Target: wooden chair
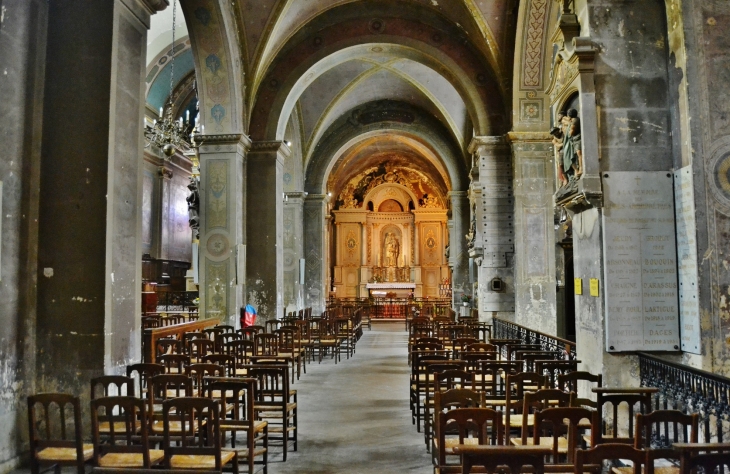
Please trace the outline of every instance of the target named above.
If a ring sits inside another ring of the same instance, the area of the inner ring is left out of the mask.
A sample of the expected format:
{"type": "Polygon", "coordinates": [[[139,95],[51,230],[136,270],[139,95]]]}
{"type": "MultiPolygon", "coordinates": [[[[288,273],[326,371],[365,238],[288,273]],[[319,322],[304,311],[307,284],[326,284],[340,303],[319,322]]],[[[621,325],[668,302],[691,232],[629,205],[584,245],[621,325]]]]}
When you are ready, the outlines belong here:
{"type": "Polygon", "coordinates": [[[165,354],[176,354],[181,353],[181,341],[177,339],[173,338],[161,338],[156,341],[156,359],[165,354]]]}
{"type": "Polygon", "coordinates": [[[487,341],[496,347],[498,352],[500,353],[502,359],[508,360],[507,357],[507,345],[512,344],[518,344],[522,342],[518,339],[510,338],[491,338],[487,341]]]}
{"type": "Polygon", "coordinates": [[[240,340],[244,337],[240,333],[230,332],[225,332],[220,334],[216,335],[214,343],[215,351],[218,352],[223,352],[226,344],[231,341],[240,340]]]}
{"type": "Polygon", "coordinates": [[[433,386],[431,393],[433,393],[433,400],[426,399],[426,409],[424,433],[425,442],[428,450],[430,450],[431,442],[433,435],[436,409],[435,400],[436,393],[453,389],[465,389],[474,390],[474,374],[461,369],[451,369],[440,372],[436,372],[431,382],[433,386]]]}
{"type": "Polygon", "coordinates": [[[214,343],[216,339],[219,335],[226,333],[225,329],[224,329],[219,326],[216,326],[211,328],[206,328],[201,331],[203,337],[209,340],[214,343]]]}
{"type": "MultiPolygon", "coordinates": [[[[521,437],[510,439],[511,444],[518,445],[529,445],[533,444],[534,436],[529,436],[532,429],[534,425],[534,415],[540,411],[550,407],[568,407],[571,399],[569,394],[557,389],[541,389],[534,392],[525,392],[523,400],[522,418],[521,437]],[[532,415],[532,421],[527,415],[532,415]]],[[[566,437],[559,440],[559,447],[561,454],[565,453],[568,446],[566,437]]],[[[553,440],[551,437],[541,437],[539,445],[546,445],[553,440]]]]}
{"type": "Polygon", "coordinates": [[[703,474],[722,473],[730,471],[730,443],[676,443],[672,446],[680,453],[680,470],[681,474],[703,474]]]}
{"type": "MultiPolygon", "coordinates": [[[[519,342],[521,343],[509,343],[505,345],[506,351],[506,360],[515,360],[515,356],[518,351],[542,351],[542,346],[538,344],[526,344],[519,342]]],[[[490,342],[495,343],[491,341],[491,339],[490,342]]]]}
{"type": "Polygon", "coordinates": [[[270,320],[265,321],[265,332],[268,333],[273,333],[281,325],[284,323],[280,320],[274,319],[270,320]]]}
{"type": "MultiPolygon", "coordinates": [[[[236,363],[236,357],[232,355],[226,354],[210,354],[202,357],[202,363],[207,364],[209,363],[218,365],[224,368],[225,372],[225,377],[235,377],[237,368],[236,363]]],[[[242,341],[245,342],[250,342],[248,341],[242,341]]]]}
{"type": "Polygon", "coordinates": [[[246,365],[250,364],[250,359],[255,353],[255,342],[247,340],[238,340],[234,341],[229,341],[224,348],[224,353],[235,358],[236,376],[242,376],[246,375],[246,371],[243,367],[246,365]]]}
{"type": "Polygon", "coordinates": [[[558,407],[554,408],[547,408],[534,413],[534,433],[532,441],[533,446],[541,445],[550,448],[550,462],[546,464],[546,471],[563,473],[572,471],[575,463],[574,453],[580,444],[582,427],[587,421],[593,428],[590,433],[596,432],[600,422],[598,411],[575,407],[558,407]]]}
{"type": "MultiPolygon", "coordinates": [[[[680,461],[680,453],[672,447],[674,443],[698,443],[698,436],[699,414],[686,414],[677,410],[656,410],[644,415],[640,413],[636,415],[636,431],[634,447],[646,451],[646,474],[653,474],[655,471],[660,474],[679,474],[679,466],[667,466],[655,467],[655,461],[660,458],[675,461],[680,461]]],[[[622,470],[620,474],[631,474],[622,470]]]]}
{"type": "Polygon", "coordinates": [[[529,372],[519,372],[514,374],[509,374],[506,376],[505,415],[505,425],[508,430],[513,429],[517,429],[521,430],[524,425],[523,421],[523,417],[527,418],[527,426],[534,426],[534,415],[522,413],[524,405],[524,400],[525,392],[530,390],[535,391],[546,387],[546,377],[540,374],[529,372]]]}
{"type": "Polygon", "coordinates": [[[81,417],[81,412],[79,398],[71,395],[59,393],[43,393],[27,397],[28,409],[31,474],[39,474],[41,465],[56,465],[56,473],[61,474],[60,465],[74,466],[79,474],[84,474],[84,464],[93,458],[93,444],[83,444],[81,417]],[[66,422],[72,422],[73,428],[69,430],[66,422]]]}
{"type": "Polygon", "coordinates": [[[538,446],[504,446],[458,445],[453,448],[453,452],[462,456],[463,464],[461,473],[470,474],[474,466],[481,466],[487,474],[502,474],[506,472],[513,474],[519,474],[526,472],[540,474],[544,474],[544,456],[549,453],[549,448],[538,446]]]}
{"type": "Polygon", "coordinates": [[[149,450],[149,444],[146,408],[144,400],[128,396],[101,397],[91,401],[91,414],[92,436],[95,465],[104,468],[130,469],[149,468],[160,463],[164,460],[164,450],[149,450]]]}
{"type": "Polygon", "coordinates": [[[231,464],[234,473],[238,474],[238,460],[236,451],[222,451],[221,446],[220,421],[219,406],[217,401],[206,398],[190,397],[184,397],[164,401],[162,405],[162,411],[164,434],[165,467],[169,469],[186,469],[213,470],[221,472],[224,465],[231,464]]]}
{"type": "Polygon", "coordinates": [[[161,364],[141,363],[128,365],[126,371],[127,376],[135,380],[136,387],[135,394],[139,394],[141,398],[146,398],[149,380],[156,375],[160,375],[165,373],[165,366],[161,364]]]}
{"type": "Polygon", "coordinates": [[[503,406],[506,402],[506,391],[507,387],[506,380],[507,375],[515,374],[521,370],[521,364],[519,361],[491,360],[480,360],[474,363],[467,357],[467,368],[475,373],[475,382],[478,390],[483,392],[487,398],[494,404],[498,404],[503,406]]]}
{"type": "MultiPolygon", "coordinates": [[[[150,428],[149,432],[151,436],[163,435],[163,425],[162,404],[166,401],[172,399],[192,396],[194,393],[192,380],[189,376],[182,374],[165,374],[152,377],[149,381],[148,399],[148,415],[150,423],[150,428]]],[[[174,433],[179,433],[182,429],[182,422],[178,421],[173,427],[174,433]]]]}
{"type": "Polygon", "coordinates": [[[197,363],[201,361],[203,356],[214,353],[215,351],[214,342],[207,338],[201,337],[188,340],[188,353],[191,363],[197,363]]]}
{"type": "Polygon", "coordinates": [[[453,353],[452,357],[455,359],[459,359],[462,353],[466,351],[468,346],[478,343],[479,341],[478,339],[471,337],[462,337],[460,338],[456,338],[452,340],[452,349],[453,353]]]}
{"type": "Polygon", "coordinates": [[[286,461],[289,443],[293,441],[294,451],[298,449],[298,434],[297,400],[296,393],[292,393],[289,386],[288,367],[283,364],[279,366],[254,366],[248,370],[248,376],[257,379],[258,383],[256,389],[256,401],[254,407],[255,413],[261,419],[269,422],[269,434],[278,433],[283,445],[283,460],[286,461]]]}
{"type": "Polygon", "coordinates": [[[502,445],[504,438],[504,426],[502,422],[502,413],[486,408],[458,408],[439,414],[438,421],[437,435],[434,439],[434,447],[436,455],[436,463],[435,468],[439,473],[460,472],[460,463],[448,462],[457,454],[453,451],[455,446],[467,444],[474,445],[502,445]]]}
{"type": "Polygon", "coordinates": [[[417,351],[412,354],[413,358],[411,365],[410,394],[410,405],[412,420],[412,424],[417,425],[417,431],[420,432],[420,426],[423,415],[421,399],[421,395],[425,393],[426,385],[428,381],[426,373],[426,361],[438,361],[443,362],[449,360],[449,356],[448,351],[443,351],[417,351]]]}
{"type": "Polygon", "coordinates": [[[222,416],[220,423],[220,429],[225,442],[225,433],[231,433],[231,448],[235,449],[237,432],[243,432],[246,436],[246,449],[238,450],[238,461],[246,460],[248,464],[248,470],[249,474],[254,474],[255,458],[261,456],[264,474],[268,473],[268,425],[266,421],[256,420],[254,407],[255,401],[255,391],[258,380],[251,378],[216,378],[208,381],[206,385],[206,396],[219,401],[220,407],[233,406],[229,416],[222,416]]]}
{"type": "MultiPolygon", "coordinates": [[[[595,375],[589,372],[583,371],[574,371],[557,375],[557,380],[558,388],[564,391],[569,392],[581,393],[581,388],[587,389],[593,385],[598,388],[602,387],[602,374],[595,375]]],[[[574,402],[575,406],[584,406],[597,409],[597,401],[584,397],[581,398],[574,398],[574,402]]]]}
{"type": "Polygon", "coordinates": [[[235,327],[231,325],[224,325],[220,324],[214,327],[224,330],[224,333],[235,333],[235,327]]]}
{"type": "Polygon", "coordinates": [[[557,376],[577,371],[578,363],[582,362],[579,360],[555,360],[557,359],[545,360],[539,359],[533,361],[535,369],[535,372],[543,374],[548,377],[548,384],[552,387],[558,388],[557,376]]]}
{"type": "Polygon", "coordinates": [[[484,394],[470,389],[462,388],[455,388],[450,390],[438,391],[434,394],[434,424],[436,432],[432,440],[433,444],[432,449],[434,465],[437,465],[437,453],[438,449],[435,442],[438,437],[437,431],[439,426],[438,418],[440,414],[453,409],[460,408],[484,408],[484,394]]]}
{"type": "Polygon", "coordinates": [[[574,473],[579,474],[591,473],[600,474],[603,470],[604,461],[614,461],[619,460],[632,462],[632,466],[633,474],[641,474],[642,470],[642,466],[645,462],[645,453],[626,443],[605,443],[586,450],[578,449],[575,454],[574,473]]]}
{"type": "Polygon", "coordinates": [[[158,363],[163,365],[165,368],[165,373],[176,374],[182,374],[186,372],[186,367],[190,365],[191,359],[188,355],[182,354],[166,354],[161,356],[157,359],[158,363]]]}
{"type": "Polygon", "coordinates": [[[134,381],[131,377],[111,375],[103,376],[92,378],[90,384],[91,385],[90,396],[91,400],[102,397],[119,396],[126,396],[135,397],[135,386],[134,381]]]}
{"type": "Polygon", "coordinates": [[[606,443],[621,443],[634,444],[634,422],[636,413],[649,413],[652,407],[651,402],[651,396],[659,390],[655,388],[601,388],[591,389],[597,396],[597,410],[604,413],[603,427],[597,431],[593,441],[595,445],[606,443]]]}
{"type": "MultiPolygon", "coordinates": [[[[192,396],[204,397],[204,378],[209,377],[226,377],[226,367],[213,363],[198,363],[189,365],[186,370],[186,375],[191,378],[193,391],[192,396]]],[[[191,394],[187,394],[186,396],[191,396],[191,394]]]]}
{"type": "Polygon", "coordinates": [[[295,336],[294,330],[283,327],[276,329],[273,333],[278,337],[277,346],[277,356],[284,357],[290,357],[292,373],[296,370],[297,381],[300,378],[302,365],[301,348],[295,336]]]}
{"type": "Polygon", "coordinates": [[[254,341],[255,335],[261,333],[265,332],[265,327],[258,325],[254,325],[239,329],[237,332],[241,334],[244,340],[249,340],[254,341]]]}

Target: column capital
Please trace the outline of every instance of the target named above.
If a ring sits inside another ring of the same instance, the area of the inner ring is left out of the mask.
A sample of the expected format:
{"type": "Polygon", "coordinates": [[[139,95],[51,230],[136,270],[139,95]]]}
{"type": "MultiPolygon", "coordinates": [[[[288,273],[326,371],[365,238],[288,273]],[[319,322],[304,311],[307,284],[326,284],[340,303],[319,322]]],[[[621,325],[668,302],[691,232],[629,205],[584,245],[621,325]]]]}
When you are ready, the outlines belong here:
{"type": "Polygon", "coordinates": [[[252,142],[250,152],[251,154],[260,153],[270,153],[275,152],[280,154],[288,158],[291,154],[291,150],[286,141],[275,140],[273,141],[262,141],[252,142]]]}
{"type": "Polygon", "coordinates": [[[509,132],[507,135],[507,140],[513,144],[517,142],[540,142],[551,141],[551,137],[549,133],[545,132],[509,132]]]}
{"type": "Polygon", "coordinates": [[[507,147],[507,143],[504,136],[474,136],[471,141],[468,147],[468,152],[472,154],[481,151],[486,148],[487,150],[505,148],[507,147]]]}
{"type": "Polygon", "coordinates": [[[147,9],[150,14],[154,14],[165,9],[169,6],[169,0],[137,0],[137,2],[147,9]]]}
{"type": "Polygon", "coordinates": [[[330,197],[326,194],[320,194],[304,193],[304,197],[305,203],[318,204],[325,203],[329,202],[330,197]]]}
{"type": "Polygon", "coordinates": [[[447,193],[447,197],[453,201],[453,200],[461,198],[462,199],[466,199],[467,197],[467,191],[451,191],[447,193]]]}
{"type": "Polygon", "coordinates": [[[195,141],[200,144],[199,151],[202,154],[226,152],[227,151],[234,151],[234,149],[229,146],[241,146],[243,154],[251,149],[251,140],[245,134],[219,134],[215,135],[195,135],[195,141]],[[228,149],[223,149],[223,147],[228,147],[228,149]]]}
{"type": "Polygon", "coordinates": [[[285,192],[284,194],[285,198],[287,201],[291,201],[294,203],[301,203],[304,201],[305,197],[305,193],[303,192],[285,192]]]}

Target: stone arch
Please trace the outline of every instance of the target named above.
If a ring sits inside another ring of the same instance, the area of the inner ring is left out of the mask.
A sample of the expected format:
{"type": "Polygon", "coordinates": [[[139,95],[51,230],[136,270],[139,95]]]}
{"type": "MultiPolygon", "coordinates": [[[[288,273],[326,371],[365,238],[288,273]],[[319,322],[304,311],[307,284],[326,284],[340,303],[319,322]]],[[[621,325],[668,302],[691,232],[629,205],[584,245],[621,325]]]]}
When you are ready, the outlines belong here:
{"type": "Polygon", "coordinates": [[[468,107],[477,134],[489,134],[505,131],[506,115],[501,93],[491,69],[468,45],[448,36],[436,44],[432,38],[441,32],[427,25],[403,18],[389,18],[384,20],[389,26],[383,34],[373,33],[369,26],[369,19],[357,18],[339,23],[317,31],[318,38],[331,38],[337,40],[316,44],[305,38],[285,49],[269,70],[258,91],[251,115],[251,135],[256,140],[278,140],[283,132],[281,123],[286,120],[287,110],[293,107],[306,82],[325,70],[347,59],[360,50],[381,44],[401,48],[404,53],[442,74],[459,91],[468,107]]]}
{"type": "Polygon", "coordinates": [[[389,183],[387,184],[383,184],[372,189],[365,195],[364,202],[372,201],[373,203],[374,209],[378,210],[381,204],[388,200],[396,200],[402,207],[404,212],[408,212],[408,207],[409,201],[413,201],[415,205],[417,202],[417,197],[406,187],[396,183],[389,183]]]}
{"type": "Polygon", "coordinates": [[[235,27],[232,23],[235,17],[232,11],[230,2],[219,0],[192,0],[180,3],[188,28],[194,60],[200,108],[200,119],[202,124],[206,126],[205,134],[224,134],[239,133],[245,130],[245,108],[242,95],[243,87],[239,46],[235,27]]]}
{"type": "Polygon", "coordinates": [[[464,157],[444,131],[440,133],[438,124],[421,114],[417,114],[416,119],[410,124],[395,122],[380,122],[364,125],[354,124],[350,118],[351,114],[346,114],[347,116],[334,123],[322,144],[317,147],[309,161],[305,165],[305,191],[314,194],[325,194],[328,176],[337,163],[354,144],[373,137],[390,134],[398,135],[411,142],[413,147],[419,147],[422,154],[426,155],[440,165],[447,187],[452,190],[465,189],[468,184],[467,167],[464,157]]]}

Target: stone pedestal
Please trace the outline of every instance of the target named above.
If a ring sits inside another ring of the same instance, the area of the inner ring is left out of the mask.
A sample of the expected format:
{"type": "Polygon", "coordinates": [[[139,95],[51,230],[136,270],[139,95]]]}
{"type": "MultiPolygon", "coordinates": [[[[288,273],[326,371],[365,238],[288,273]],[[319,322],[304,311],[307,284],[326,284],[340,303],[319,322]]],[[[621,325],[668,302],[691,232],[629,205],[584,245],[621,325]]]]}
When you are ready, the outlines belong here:
{"type": "Polygon", "coordinates": [[[284,269],[283,210],[283,166],[285,158],[290,152],[289,147],[282,141],[254,142],[247,161],[247,201],[246,205],[247,233],[247,250],[246,301],[257,309],[260,320],[281,319],[283,315],[283,273],[284,269]]]}

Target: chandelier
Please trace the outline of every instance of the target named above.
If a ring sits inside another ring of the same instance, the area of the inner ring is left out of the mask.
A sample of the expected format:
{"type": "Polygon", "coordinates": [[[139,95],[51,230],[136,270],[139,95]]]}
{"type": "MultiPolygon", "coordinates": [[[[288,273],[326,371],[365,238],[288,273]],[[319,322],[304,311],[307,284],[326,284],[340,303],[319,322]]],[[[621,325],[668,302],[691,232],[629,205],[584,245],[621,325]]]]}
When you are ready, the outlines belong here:
{"type": "Polygon", "coordinates": [[[173,107],[172,96],[174,85],[175,39],[176,25],[176,6],[177,0],[174,0],[173,5],[172,38],[170,70],[170,93],[165,107],[160,107],[160,121],[155,119],[151,125],[145,124],[144,135],[147,142],[145,148],[154,145],[162,150],[165,159],[169,159],[178,151],[184,153],[193,149],[195,145],[192,137],[196,130],[195,120],[190,126],[189,111],[187,111],[185,122],[181,116],[177,121],[173,117],[173,107]]]}

